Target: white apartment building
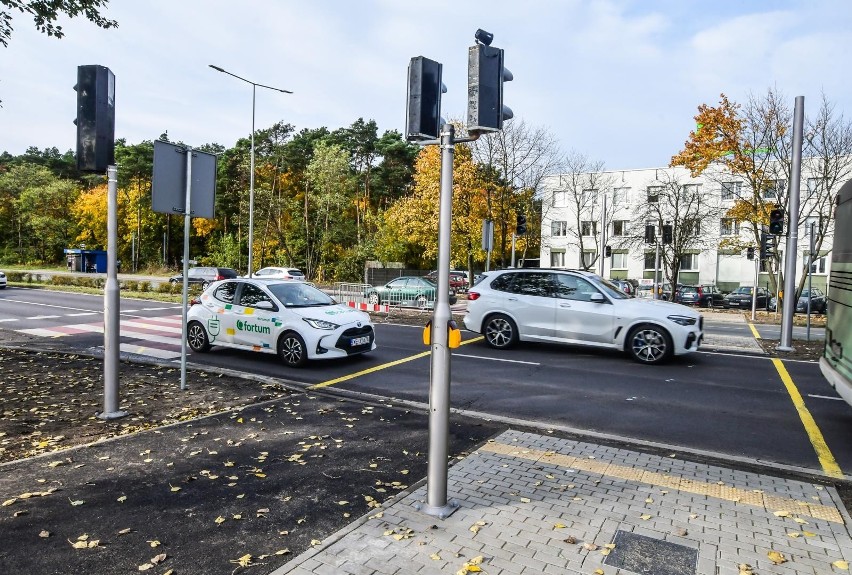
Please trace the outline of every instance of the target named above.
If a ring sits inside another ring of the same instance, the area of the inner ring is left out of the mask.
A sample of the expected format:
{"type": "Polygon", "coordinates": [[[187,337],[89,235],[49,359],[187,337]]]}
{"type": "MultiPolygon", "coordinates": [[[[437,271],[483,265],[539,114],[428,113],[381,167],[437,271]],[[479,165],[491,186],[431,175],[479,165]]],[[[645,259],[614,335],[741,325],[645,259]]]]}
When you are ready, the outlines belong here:
{"type": "MultiPolygon", "coordinates": [[[[681,245],[679,282],[685,284],[714,284],[725,292],[742,285],[754,285],[759,249],[755,242],[751,223],[730,217],[727,213],[738,198],[750,199],[753,194],[741,177],[720,172],[693,178],[686,169],[667,167],[551,176],[545,182],[542,195],[541,266],[587,268],[611,279],[651,279],[655,277],[656,244],[645,243],[646,226],[653,225],[658,242],[668,213],[676,234],[684,224],[694,231],[687,246],[681,245]],[[666,194],[673,205],[679,199],[698,198],[692,211],[686,208],[656,209],[666,194]],[[747,246],[755,247],[755,261],[747,258],[747,246]],[[609,245],[610,257],[598,258],[604,253],[609,245]]],[[[803,162],[797,248],[797,274],[801,274],[809,256],[811,223],[828,229],[811,267],[813,287],[826,290],[833,233],[831,217],[832,201],[843,182],[833,183],[827,192],[821,187],[824,180],[811,176],[803,162]]],[[[779,177],[760,195],[767,204],[780,197],[787,203],[787,181],[779,177]]],[[[764,264],[757,264],[762,268],[758,276],[758,286],[770,286],[764,264]]],[[[784,253],[787,235],[778,237],[778,251],[784,253]]],[[[792,218],[787,215],[784,229],[786,234],[792,218]]],[[[659,281],[666,281],[661,269],[659,281]]]]}

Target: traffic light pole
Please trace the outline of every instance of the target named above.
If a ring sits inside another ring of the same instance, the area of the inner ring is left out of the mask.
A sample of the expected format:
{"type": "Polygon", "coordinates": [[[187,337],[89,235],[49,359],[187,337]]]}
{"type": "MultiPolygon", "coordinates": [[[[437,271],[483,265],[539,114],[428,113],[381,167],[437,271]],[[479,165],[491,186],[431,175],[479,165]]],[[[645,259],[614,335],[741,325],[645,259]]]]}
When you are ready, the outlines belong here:
{"type": "Polygon", "coordinates": [[[751,320],[753,323],[756,319],[756,305],[758,289],[759,273],[759,268],[761,259],[759,254],[755,260],[754,283],[753,285],[752,302],[751,320]]]}
{"type": "Polygon", "coordinates": [[[794,351],[792,344],[793,319],[797,301],[795,284],[797,260],[798,218],[803,139],[804,109],[804,96],[798,96],[795,100],[792,149],[792,160],[787,215],[788,213],[787,239],[785,253],[785,264],[784,291],[781,335],[780,342],[776,349],[780,351],[794,351]]]}

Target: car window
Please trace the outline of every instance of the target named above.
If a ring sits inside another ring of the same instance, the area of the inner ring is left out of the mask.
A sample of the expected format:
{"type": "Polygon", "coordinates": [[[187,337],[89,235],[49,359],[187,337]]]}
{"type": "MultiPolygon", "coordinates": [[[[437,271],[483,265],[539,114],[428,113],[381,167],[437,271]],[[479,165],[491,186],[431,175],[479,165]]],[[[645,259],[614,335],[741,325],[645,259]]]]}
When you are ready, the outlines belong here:
{"type": "Polygon", "coordinates": [[[283,283],[270,285],[269,290],[283,303],[285,307],[310,307],[334,305],[335,303],[333,299],[322,291],[307,284],[294,282],[292,283],[283,283]]]}
{"type": "Polygon", "coordinates": [[[235,278],[238,276],[237,272],[230,268],[220,268],[213,270],[215,275],[220,275],[224,278],[229,278],[227,279],[235,278]]]}
{"type": "Polygon", "coordinates": [[[238,283],[236,282],[226,282],[218,287],[213,294],[216,299],[226,303],[233,303],[238,283]]]}
{"type": "Polygon", "coordinates": [[[390,281],[385,285],[389,289],[401,289],[405,287],[407,282],[407,278],[401,278],[390,281]]]}
{"type": "Polygon", "coordinates": [[[683,286],[680,291],[683,293],[695,293],[697,292],[697,288],[692,286],[683,286]]]}
{"type": "Polygon", "coordinates": [[[566,299],[578,301],[590,301],[592,294],[600,292],[586,279],[566,274],[558,274],[557,296],[561,299],[566,299]]]}
{"type": "Polygon", "coordinates": [[[259,302],[266,301],[272,303],[270,298],[263,290],[256,286],[251,284],[243,284],[243,288],[241,292],[238,304],[239,305],[247,307],[256,307],[259,302]]]}
{"type": "Polygon", "coordinates": [[[509,290],[512,293],[543,297],[552,297],[553,291],[553,274],[547,273],[535,272],[533,273],[526,273],[516,274],[516,278],[509,290]]]}
{"type": "Polygon", "coordinates": [[[190,268],[188,271],[188,277],[192,278],[196,277],[200,277],[203,275],[201,270],[203,269],[201,268],[190,268]]]}
{"type": "Polygon", "coordinates": [[[498,276],[491,282],[490,287],[495,290],[500,291],[509,292],[512,284],[514,280],[517,275],[516,273],[506,273],[498,276]]]}
{"type": "Polygon", "coordinates": [[[288,269],[287,272],[291,275],[295,277],[303,277],[304,275],[300,270],[296,269],[288,269]]]}

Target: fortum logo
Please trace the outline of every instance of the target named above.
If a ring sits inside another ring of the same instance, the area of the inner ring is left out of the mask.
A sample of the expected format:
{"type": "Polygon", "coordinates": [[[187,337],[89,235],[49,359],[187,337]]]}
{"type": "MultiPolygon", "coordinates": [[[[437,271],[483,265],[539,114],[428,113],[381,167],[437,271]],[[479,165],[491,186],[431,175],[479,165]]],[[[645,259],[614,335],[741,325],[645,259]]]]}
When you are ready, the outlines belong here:
{"type": "Polygon", "coordinates": [[[239,331],[243,331],[256,333],[263,334],[271,334],[271,328],[268,326],[262,326],[238,320],[236,326],[239,331]]]}

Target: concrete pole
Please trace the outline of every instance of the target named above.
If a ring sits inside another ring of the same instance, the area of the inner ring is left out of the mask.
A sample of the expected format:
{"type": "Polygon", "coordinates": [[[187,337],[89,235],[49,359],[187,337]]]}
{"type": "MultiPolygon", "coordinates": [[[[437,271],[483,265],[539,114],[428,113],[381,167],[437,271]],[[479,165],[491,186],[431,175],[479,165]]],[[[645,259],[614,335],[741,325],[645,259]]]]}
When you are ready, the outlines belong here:
{"type": "Polygon", "coordinates": [[[797,96],[795,102],[793,128],[791,179],[789,188],[787,213],[788,225],[788,232],[785,253],[785,268],[782,325],[780,344],[775,348],[780,351],[794,351],[792,345],[793,318],[797,301],[795,287],[797,256],[798,222],[803,138],[804,108],[804,96],[797,96]]]}
{"type": "Polygon", "coordinates": [[[182,327],[181,350],[181,372],[180,389],[185,391],[186,387],[187,326],[188,304],[188,287],[189,249],[191,226],[191,186],[192,176],[191,172],[192,148],[187,147],[186,152],[187,157],[186,174],[184,224],[183,268],[182,303],[182,327]]]}
{"type": "Polygon", "coordinates": [[[120,345],[119,335],[120,327],[120,288],[117,275],[117,169],[114,165],[107,168],[108,189],[107,224],[107,274],[104,292],[104,411],[97,416],[101,419],[109,420],[124,417],[127,413],[119,410],[119,367],[120,345]]]}
{"type": "Polygon", "coordinates": [[[809,228],[809,242],[808,265],[808,291],[807,312],[806,337],[807,341],[810,341],[811,328],[811,314],[812,292],[812,279],[815,243],[814,232],[815,234],[815,222],[811,221],[809,228]]]}
{"type": "Polygon", "coordinates": [[[447,503],[448,446],[450,402],[451,356],[449,345],[449,323],[452,318],[449,300],[449,280],[454,144],[454,127],[450,124],[444,124],[440,135],[441,157],[441,178],[438,239],[438,280],[431,329],[431,367],[429,401],[429,443],[426,505],[419,509],[425,513],[443,518],[449,516],[459,505],[447,503]]]}
{"type": "Polygon", "coordinates": [[[655,271],[654,269],[654,286],[653,291],[654,295],[653,299],[660,299],[659,296],[658,274],[660,265],[660,244],[658,239],[656,242],[655,271]]]}

